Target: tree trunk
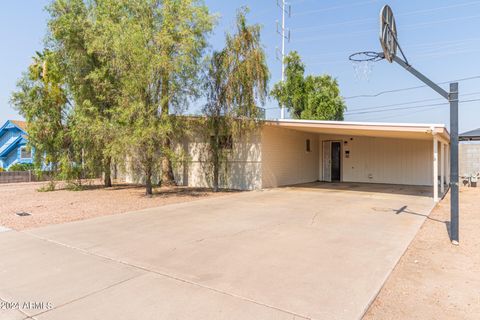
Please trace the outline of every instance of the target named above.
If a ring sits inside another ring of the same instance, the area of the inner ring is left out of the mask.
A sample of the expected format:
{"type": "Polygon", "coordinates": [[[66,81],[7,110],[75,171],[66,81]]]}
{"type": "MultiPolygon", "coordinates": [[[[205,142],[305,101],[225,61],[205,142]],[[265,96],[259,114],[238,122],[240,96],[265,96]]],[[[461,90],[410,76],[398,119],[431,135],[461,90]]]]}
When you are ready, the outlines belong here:
{"type": "Polygon", "coordinates": [[[219,161],[218,154],[216,153],[214,153],[213,158],[213,190],[214,192],[218,192],[219,190],[219,161]]]}
{"type": "Polygon", "coordinates": [[[213,128],[213,137],[211,142],[212,144],[211,148],[212,148],[213,173],[213,191],[218,193],[219,189],[219,178],[220,154],[219,156],[220,148],[219,141],[220,137],[219,128],[219,121],[217,117],[216,116],[213,120],[214,123],[213,128]]]}
{"type": "MultiPolygon", "coordinates": [[[[161,182],[163,186],[172,186],[176,185],[174,178],[173,171],[172,163],[168,156],[164,153],[162,160],[162,177],[161,182]]],[[[167,120],[169,116],[169,79],[168,74],[164,74],[162,82],[162,87],[161,91],[162,99],[161,107],[162,113],[162,117],[167,120]]],[[[166,150],[171,151],[171,134],[167,133],[163,147],[164,151],[166,150]]]]}
{"type": "Polygon", "coordinates": [[[107,157],[105,160],[104,171],[104,185],[106,188],[111,187],[112,187],[111,170],[111,157],[107,157]]]}
{"type": "MultiPolygon", "coordinates": [[[[176,184],[174,178],[172,164],[168,156],[164,156],[162,160],[162,177],[161,182],[163,186],[175,186],[176,184]]],[[[167,136],[167,138],[163,146],[164,150],[169,150],[171,147],[171,143],[169,138],[167,136]]]]}
{"type": "Polygon", "coordinates": [[[145,181],[146,189],[146,194],[147,196],[151,196],[153,195],[152,178],[152,167],[150,162],[147,166],[145,174],[146,183],[145,181]]]}

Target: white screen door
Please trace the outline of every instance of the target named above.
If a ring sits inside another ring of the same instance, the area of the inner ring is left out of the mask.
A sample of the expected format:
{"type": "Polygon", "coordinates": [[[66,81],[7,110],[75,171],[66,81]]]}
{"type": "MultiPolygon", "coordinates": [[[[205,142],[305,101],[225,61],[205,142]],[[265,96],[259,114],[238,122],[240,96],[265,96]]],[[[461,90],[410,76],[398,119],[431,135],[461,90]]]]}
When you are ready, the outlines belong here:
{"type": "Polygon", "coordinates": [[[322,156],[323,162],[322,160],[323,166],[323,180],[329,182],[331,182],[331,141],[323,141],[323,158],[322,156]]]}

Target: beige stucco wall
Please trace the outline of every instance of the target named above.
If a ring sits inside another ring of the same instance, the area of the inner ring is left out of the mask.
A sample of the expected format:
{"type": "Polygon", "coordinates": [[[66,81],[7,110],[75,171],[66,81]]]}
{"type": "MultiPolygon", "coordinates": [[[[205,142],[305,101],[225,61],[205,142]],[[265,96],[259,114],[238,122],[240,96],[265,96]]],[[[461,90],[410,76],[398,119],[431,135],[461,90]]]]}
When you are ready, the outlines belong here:
{"type": "MultiPolygon", "coordinates": [[[[261,159],[260,134],[258,133],[246,136],[239,140],[234,140],[232,151],[228,151],[228,160],[224,162],[220,174],[220,187],[224,188],[246,190],[261,189],[261,170],[262,166],[261,159]]],[[[193,187],[212,187],[212,172],[208,155],[206,151],[207,145],[201,136],[192,136],[182,142],[177,144],[177,151],[182,150],[185,155],[185,160],[176,163],[174,174],[178,184],[193,187]]]]}
{"type": "MultiPolygon", "coordinates": [[[[417,140],[354,136],[319,135],[319,147],[322,148],[322,141],[327,140],[331,140],[342,141],[342,180],[348,182],[364,182],[432,186],[433,174],[433,142],[430,140],[417,140]],[[349,158],[346,158],[345,150],[350,150],[349,158]]],[[[322,156],[319,159],[319,165],[322,169],[322,156]]],[[[323,180],[321,169],[319,179],[323,180]]]]}
{"type": "MultiPolygon", "coordinates": [[[[220,188],[249,190],[297,184],[322,180],[322,141],[342,141],[342,182],[361,182],[432,186],[433,174],[433,140],[422,140],[321,134],[265,125],[258,133],[234,142],[233,148],[229,153],[228,159],[220,173],[220,188]],[[306,151],[306,139],[310,139],[311,151],[306,151]],[[347,159],[345,152],[347,149],[351,152],[347,159]]],[[[184,154],[184,158],[174,162],[174,174],[178,184],[193,187],[212,187],[212,173],[206,150],[207,146],[199,133],[175,144],[178,154],[184,154]]],[[[132,175],[129,180],[139,180],[137,176],[132,175]]]]}
{"type": "Polygon", "coordinates": [[[262,131],[261,142],[262,164],[262,187],[265,188],[296,184],[310,182],[318,180],[319,170],[319,146],[317,134],[298,131],[276,127],[264,126],[262,131]],[[311,147],[311,152],[306,152],[306,139],[310,139],[311,147]]]}
{"type": "Polygon", "coordinates": [[[480,173],[480,144],[478,143],[466,142],[468,143],[460,143],[459,148],[459,174],[462,176],[468,175],[472,175],[480,173]]]}

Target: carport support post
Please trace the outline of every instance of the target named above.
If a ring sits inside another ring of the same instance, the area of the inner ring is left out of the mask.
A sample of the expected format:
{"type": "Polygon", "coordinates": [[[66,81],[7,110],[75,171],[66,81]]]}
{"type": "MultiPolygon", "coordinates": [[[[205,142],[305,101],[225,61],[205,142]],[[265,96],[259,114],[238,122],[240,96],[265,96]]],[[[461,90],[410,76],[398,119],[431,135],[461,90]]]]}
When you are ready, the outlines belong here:
{"type": "Polygon", "coordinates": [[[451,206],[450,229],[450,235],[452,243],[458,245],[459,241],[459,182],[458,147],[458,83],[456,82],[450,84],[450,92],[449,96],[450,108],[450,119],[451,141],[451,151],[450,149],[451,156],[450,167],[451,181],[450,185],[451,189],[451,197],[450,202],[451,206]]]}
{"type": "Polygon", "coordinates": [[[440,181],[440,191],[442,196],[442,198],[445,191],[444,186],[445,178],[444,180],[445,174],[445,146],[443,142],[441,142],[440,157],[440,181]]]}
{"type": "Polygon", "coordinates": [[[438,141],[436,136],[434,134],[433,139],[433,199],[436,204],[439,201],[438,196],[438,141]]]}
{"type": "Polygon", "coordinates": [[[446,168],[447,171],[446,176],[446,183],[449,187],[450,185],[450,151],[450,144],[447,144],[446,147],[447,147],[446,152],[447,165],[446,168]]]}

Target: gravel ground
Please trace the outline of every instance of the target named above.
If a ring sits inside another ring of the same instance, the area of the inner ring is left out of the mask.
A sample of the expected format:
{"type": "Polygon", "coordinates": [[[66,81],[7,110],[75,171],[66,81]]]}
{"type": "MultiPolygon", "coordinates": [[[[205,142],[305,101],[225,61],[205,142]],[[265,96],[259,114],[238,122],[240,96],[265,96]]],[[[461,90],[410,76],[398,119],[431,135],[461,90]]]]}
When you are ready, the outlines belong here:
{"type": "Polygon", "coordinates": [[[465,188],[460,191],[460,246],[454,246],[450,244],[447,229],[447,223],[449,219],[450,201],[448,196],[434,209],[400,261],[366,314],[364,319],[480,319],[480,188],[465,188]]]}
{"type": "Polygon", "coordinates": [[[62,189],[51,192],[40,192],[36,190],[46,183],[28,183],[0,184],[0,225],[11,229],[20,230],[84,219],[166,205],[174,203],[190,201],[207,197],[224,195],[228,192],[214,193],[206,189],[180,187],[156,188],[153,197],[146,197],[144,187],[124,184],[115,186],[111,188],[101,188],[98,182],[94,182],[84,191],[71,191],[62,189]],[[32,215],[21,217],[15,214],[19,212],[26,212],[32,215]]]}

